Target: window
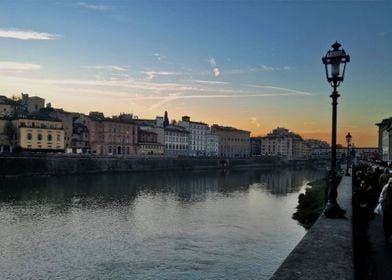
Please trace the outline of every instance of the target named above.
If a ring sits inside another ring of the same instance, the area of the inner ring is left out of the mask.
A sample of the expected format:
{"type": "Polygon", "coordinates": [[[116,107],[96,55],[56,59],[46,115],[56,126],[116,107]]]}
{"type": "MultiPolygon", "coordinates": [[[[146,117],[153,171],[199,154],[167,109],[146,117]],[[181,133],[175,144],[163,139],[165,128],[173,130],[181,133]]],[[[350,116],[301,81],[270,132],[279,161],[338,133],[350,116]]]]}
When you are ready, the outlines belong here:
{"type": "Polygon", "coordinates": [[[27,133],[27,140],[32,140],[32,133],[28,132],[30,133],[27,133]]]}
{"type": "MultiPolygon", "coordinates": [[[[55,140],[60,141],[61,141],[61,135],[58,134],[56,137],[57,139],[55,140]]],[[[69,136],[68,139],[69,141],[69,136]]]]}
{"type": "Polygon", "coordinates": [[[47,141],[50,142],[51,142],[53,137],[52,138],[52,134],[48,134],[47,137],[47,141]]]}
{"type": "Polygon", "coordinates": [[[37,135],[37,139],[38,141],[42,141],[42,133],[38,133],[37,135]]]}

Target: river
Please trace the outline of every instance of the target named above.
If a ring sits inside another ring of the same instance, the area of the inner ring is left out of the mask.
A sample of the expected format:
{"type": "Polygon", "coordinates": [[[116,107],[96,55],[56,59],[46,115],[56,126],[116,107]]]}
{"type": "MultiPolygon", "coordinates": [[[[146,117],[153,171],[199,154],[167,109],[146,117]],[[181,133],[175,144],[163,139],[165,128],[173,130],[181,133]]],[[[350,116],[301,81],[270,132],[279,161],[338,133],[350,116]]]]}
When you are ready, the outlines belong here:
{"type": "Polygon", "coordinates": [[[19,178],[0,180],[0,279],[188,279],[268,279],[305,234],[305,230],[291,217],[297,204],[299,192],[303,192],[308,182],[325,176],[324,170],[304,169],[207,171],[187,172],[182,171],[127,174],[92,175],[19,178]]]}

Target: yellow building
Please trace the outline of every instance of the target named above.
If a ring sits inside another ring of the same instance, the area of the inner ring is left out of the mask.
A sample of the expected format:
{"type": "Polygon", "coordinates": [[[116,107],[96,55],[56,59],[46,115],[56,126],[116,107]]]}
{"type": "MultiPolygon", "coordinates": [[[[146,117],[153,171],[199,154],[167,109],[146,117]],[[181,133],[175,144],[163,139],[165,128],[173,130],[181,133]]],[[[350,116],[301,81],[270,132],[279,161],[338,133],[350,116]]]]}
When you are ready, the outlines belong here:
{"type": "Polygon", "coordinates": [[[44,116],[33,115],[29,116],[17,117],[11,121],[15,129],[15,137],[14,146],[20,146],[23,150],[50,151],[63,151],[65,146],[64,143],[64,131],[62,123],[60,120],[44,116]]]}
{"type": "Polygon", "coordinates": [[[137,153],[140,155],[163,155],[165,146],[163,144],[155,143],[138,143],[137,153]]]}

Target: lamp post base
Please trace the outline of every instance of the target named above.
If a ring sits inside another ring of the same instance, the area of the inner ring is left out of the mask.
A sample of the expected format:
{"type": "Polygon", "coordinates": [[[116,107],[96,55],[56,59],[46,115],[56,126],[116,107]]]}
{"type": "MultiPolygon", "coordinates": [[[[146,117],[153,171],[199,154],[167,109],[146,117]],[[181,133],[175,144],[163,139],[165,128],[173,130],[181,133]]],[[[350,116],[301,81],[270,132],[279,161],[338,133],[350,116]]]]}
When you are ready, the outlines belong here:
{"type": "Polygon", "coordinates": [[[343,217],[346,212],[347,211],[343,209],[335,202],[328,201],[324,209],[323,214],[328,218],[339,218],[343,217]]]}

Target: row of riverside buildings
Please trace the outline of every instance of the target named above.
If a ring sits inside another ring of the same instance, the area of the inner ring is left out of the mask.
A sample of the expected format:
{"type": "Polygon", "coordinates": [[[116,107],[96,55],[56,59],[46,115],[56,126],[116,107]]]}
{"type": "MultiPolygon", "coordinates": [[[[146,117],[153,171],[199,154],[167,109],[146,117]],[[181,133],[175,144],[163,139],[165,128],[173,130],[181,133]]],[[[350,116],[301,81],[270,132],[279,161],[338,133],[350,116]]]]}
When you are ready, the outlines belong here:
{"type": "Polygon", "coordinates": [[[31,152],[47,152],[88,153],[100,155],[122,155],[126,156],[145,155],[185,156],[200,157],[233,157],[242,158],[250,156],[250,132],[243,130],[214,124],[210,127],[207,123],[191,121],[190,117],[185,116],[179,121],[169,121],[167,111],[163,117],[157,117],[153,119],[141,119],[129,114],[121,114],[110,118],[99,112],[91,112],[87,115],[82,113],[68,112],[61,109],[53,108],[49,102],[46,106],[43,98],[22,93],[20,98],[9,98],[0,95],[0,153],[21,150],[31,152]]]}
{"type": "MultiPolygon", "coordinates": [[[[68,112],[61,109],[53,108],[50,103],[46,104],[43,98],[22,93],[20,98],[9,98],[0,95],[0,153],[16,151],[39,152],[51,152],[85,154],[133,156],[137,155],[148,156],[173,156],[243,158],[259,156],[272,156],[287,160],[325,159],[330,157],[330,148],[327,142],[314,139],[304,139],[299,135],[284,128],[278,127],[264,137],[250,137],[250,131],[214,124],[210,127],[207,123],[191,121],[190,116],[183,116],[181,120],[169,122],[168,114],[151,119],[143,119],[124,113],[117,116],[107,117],[102,112],[91,112],[87,115],[82,113],[68,112]]],[[[344,157],[346,149],[341,149],[337,151],[344,157]]],[[[369,150],[374,153],[374,148],[369,150]]]]}

